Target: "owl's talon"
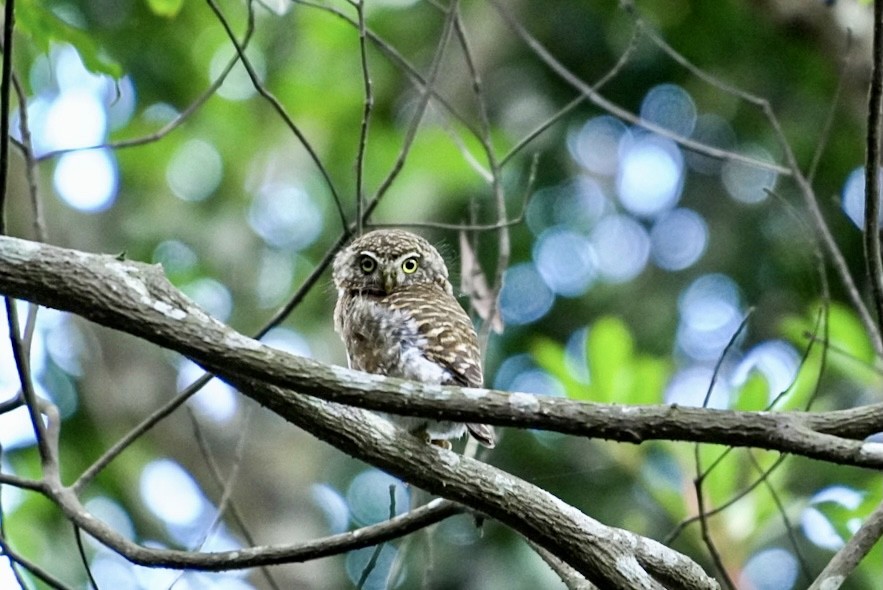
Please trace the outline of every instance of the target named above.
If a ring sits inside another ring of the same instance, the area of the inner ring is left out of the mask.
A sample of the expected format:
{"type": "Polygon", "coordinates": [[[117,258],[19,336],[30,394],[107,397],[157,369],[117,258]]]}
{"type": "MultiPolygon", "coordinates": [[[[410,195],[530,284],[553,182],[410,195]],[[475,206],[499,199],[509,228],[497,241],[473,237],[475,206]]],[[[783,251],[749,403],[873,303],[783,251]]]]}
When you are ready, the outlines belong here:
{"type": "Polygon", "coordinates": [[[452,450],[452,444],[449,440],[443,439],[429,439],[429,443],[435,446],[437,446],[446,450],[452,450]]]}

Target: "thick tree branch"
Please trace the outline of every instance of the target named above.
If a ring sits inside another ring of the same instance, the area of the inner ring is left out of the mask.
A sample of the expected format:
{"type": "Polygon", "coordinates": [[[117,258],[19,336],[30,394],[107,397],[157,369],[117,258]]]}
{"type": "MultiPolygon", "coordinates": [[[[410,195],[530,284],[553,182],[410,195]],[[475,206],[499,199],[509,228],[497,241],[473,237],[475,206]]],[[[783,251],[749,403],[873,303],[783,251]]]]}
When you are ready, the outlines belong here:
{"type": "MultiPolygon", "coordinates": [[[[0,293],[74,313],[111,328],[124,331],[188,356],[220,377],[232,382],[246,377],[331,401],[400,414],[485,422],[497,425],[550,430],[569,434],[635,443],[651,440],[676,440],[761,448],[805,456],[834,463],[877,469],[883,468],[883,444],[861,440],[883,429],[883,403],[832,412],[745,412],[676,406],[630,406],[591,403],[529,394],[420,384],[331,366],[266,347],[208,316],[166,280],[160,267],[0,236],[0,293]]],[[[258,397],[258,401],[267,405],[271,400],[258,397]]]]}
{"type": "MultiPolygon", "coordinates": [[[[717,584],[689,559],[658,543],[623,530],[608,527],[592,519],[547,492],[502,471],[447,450],[425,445],[420,439],[401,432],[379,416],[348,406],[333,404],[265,383],[262,370],[251,362],[265,363],[269,373],[276,374],[274,363],[301,365],[306,372],[293,382],[283,369],[281,381],[301,383],[308,389],[327,390],[330,382],[342,387],[351,380],[361,392],[384,379],[321,364],[273,351],[239,334],[204,313],[167,282],[158,267],[6,237],[0,239],[0,292],[80,314],[110,327],[116,327],[188,355],[282,417],[347,452],[427,490],[494,517],[552,553],[602,588],[716,588],[717,584]],[[216,355],[223,350],[249,358],[242,371],[230,370],[229,362],[216,355]],[[318,382],[308,378],[310,372],[322,374],[318,382]],[[255,355],[263,350],[270,358],[255,355]]],[[[192,553],[154,550],[134,545],[88,515],[70,488],[61,487],[57,480],[47,482],[47,493],[76,525],[138,563],[171,567],[192,563],[192,553]]],[[[203,554],[202,567],[225,568],[234,555],[203,554]]],[[[396,379],[388,384],[413,391],[414,385],[396,379]]],[[[270,563],[267,556],[251,564],[270,563]]]]}

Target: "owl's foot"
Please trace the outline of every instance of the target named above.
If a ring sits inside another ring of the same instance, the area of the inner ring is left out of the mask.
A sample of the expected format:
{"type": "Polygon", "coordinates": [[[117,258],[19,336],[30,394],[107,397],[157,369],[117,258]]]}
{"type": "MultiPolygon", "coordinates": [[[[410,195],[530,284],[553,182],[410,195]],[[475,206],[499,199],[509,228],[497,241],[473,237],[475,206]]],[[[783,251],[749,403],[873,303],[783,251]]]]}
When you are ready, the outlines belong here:
{"type": "Polygon", "coordinates": [[[445,439],[433,439],[429,441],[431,444],[447,450],[452,450],[452,444],[449,440],[445,439]]]}
{"type": "Polygon", "coordinates": [[[433,439],[429,433],[425,431],[421,431],[418,435],[423,439],[425,443],[433,445],[448,450],[452,450],[452,444],[449,440],[445,439],[433,439]]]}

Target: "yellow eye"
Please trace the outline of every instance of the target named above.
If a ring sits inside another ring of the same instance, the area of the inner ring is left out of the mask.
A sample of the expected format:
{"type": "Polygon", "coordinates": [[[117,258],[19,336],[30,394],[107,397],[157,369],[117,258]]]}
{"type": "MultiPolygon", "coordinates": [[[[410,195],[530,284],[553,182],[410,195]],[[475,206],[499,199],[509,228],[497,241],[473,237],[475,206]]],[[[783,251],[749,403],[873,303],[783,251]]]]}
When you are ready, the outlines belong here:
{"type": "Polygon", "coordinates": [[[404,273],[409,274],[413,274],[418,268],[418,260],[416,257],[412,257],[405,260],[402,264],[402,269],[404,273]]]}
{"type": "Polygon", "coordinates": [[[362,255],[359,261],[359,266],[363,273],[368,274],[372,273],[376,267],[376,261],[371,257],[367,255],[362,255]]]}

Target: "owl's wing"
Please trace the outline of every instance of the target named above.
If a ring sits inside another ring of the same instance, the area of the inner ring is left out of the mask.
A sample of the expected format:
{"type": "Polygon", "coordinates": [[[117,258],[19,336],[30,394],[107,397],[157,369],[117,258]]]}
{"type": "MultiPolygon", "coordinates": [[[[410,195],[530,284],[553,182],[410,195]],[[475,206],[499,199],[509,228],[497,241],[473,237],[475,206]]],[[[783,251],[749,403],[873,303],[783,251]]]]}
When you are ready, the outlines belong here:
{"type": "MultiPolygon", "coordinates": [[[[426,347],[423,352],[427,359],[445,368],[450,377],[442,382],[443,385],[456,385],[468,387],[482,387],[483,381],[480,353],[476,334],[470,319],[453,296],[447,295],[436,300],[430,312],[424,310],[422,321],[418,321],[418,331],[426,340],[426,347]]],[[[491,448],[495,447],[495,435],[493,427],[488,425],[467,423],[466,427],[470,434],[486,447],[491,448]]]]}

